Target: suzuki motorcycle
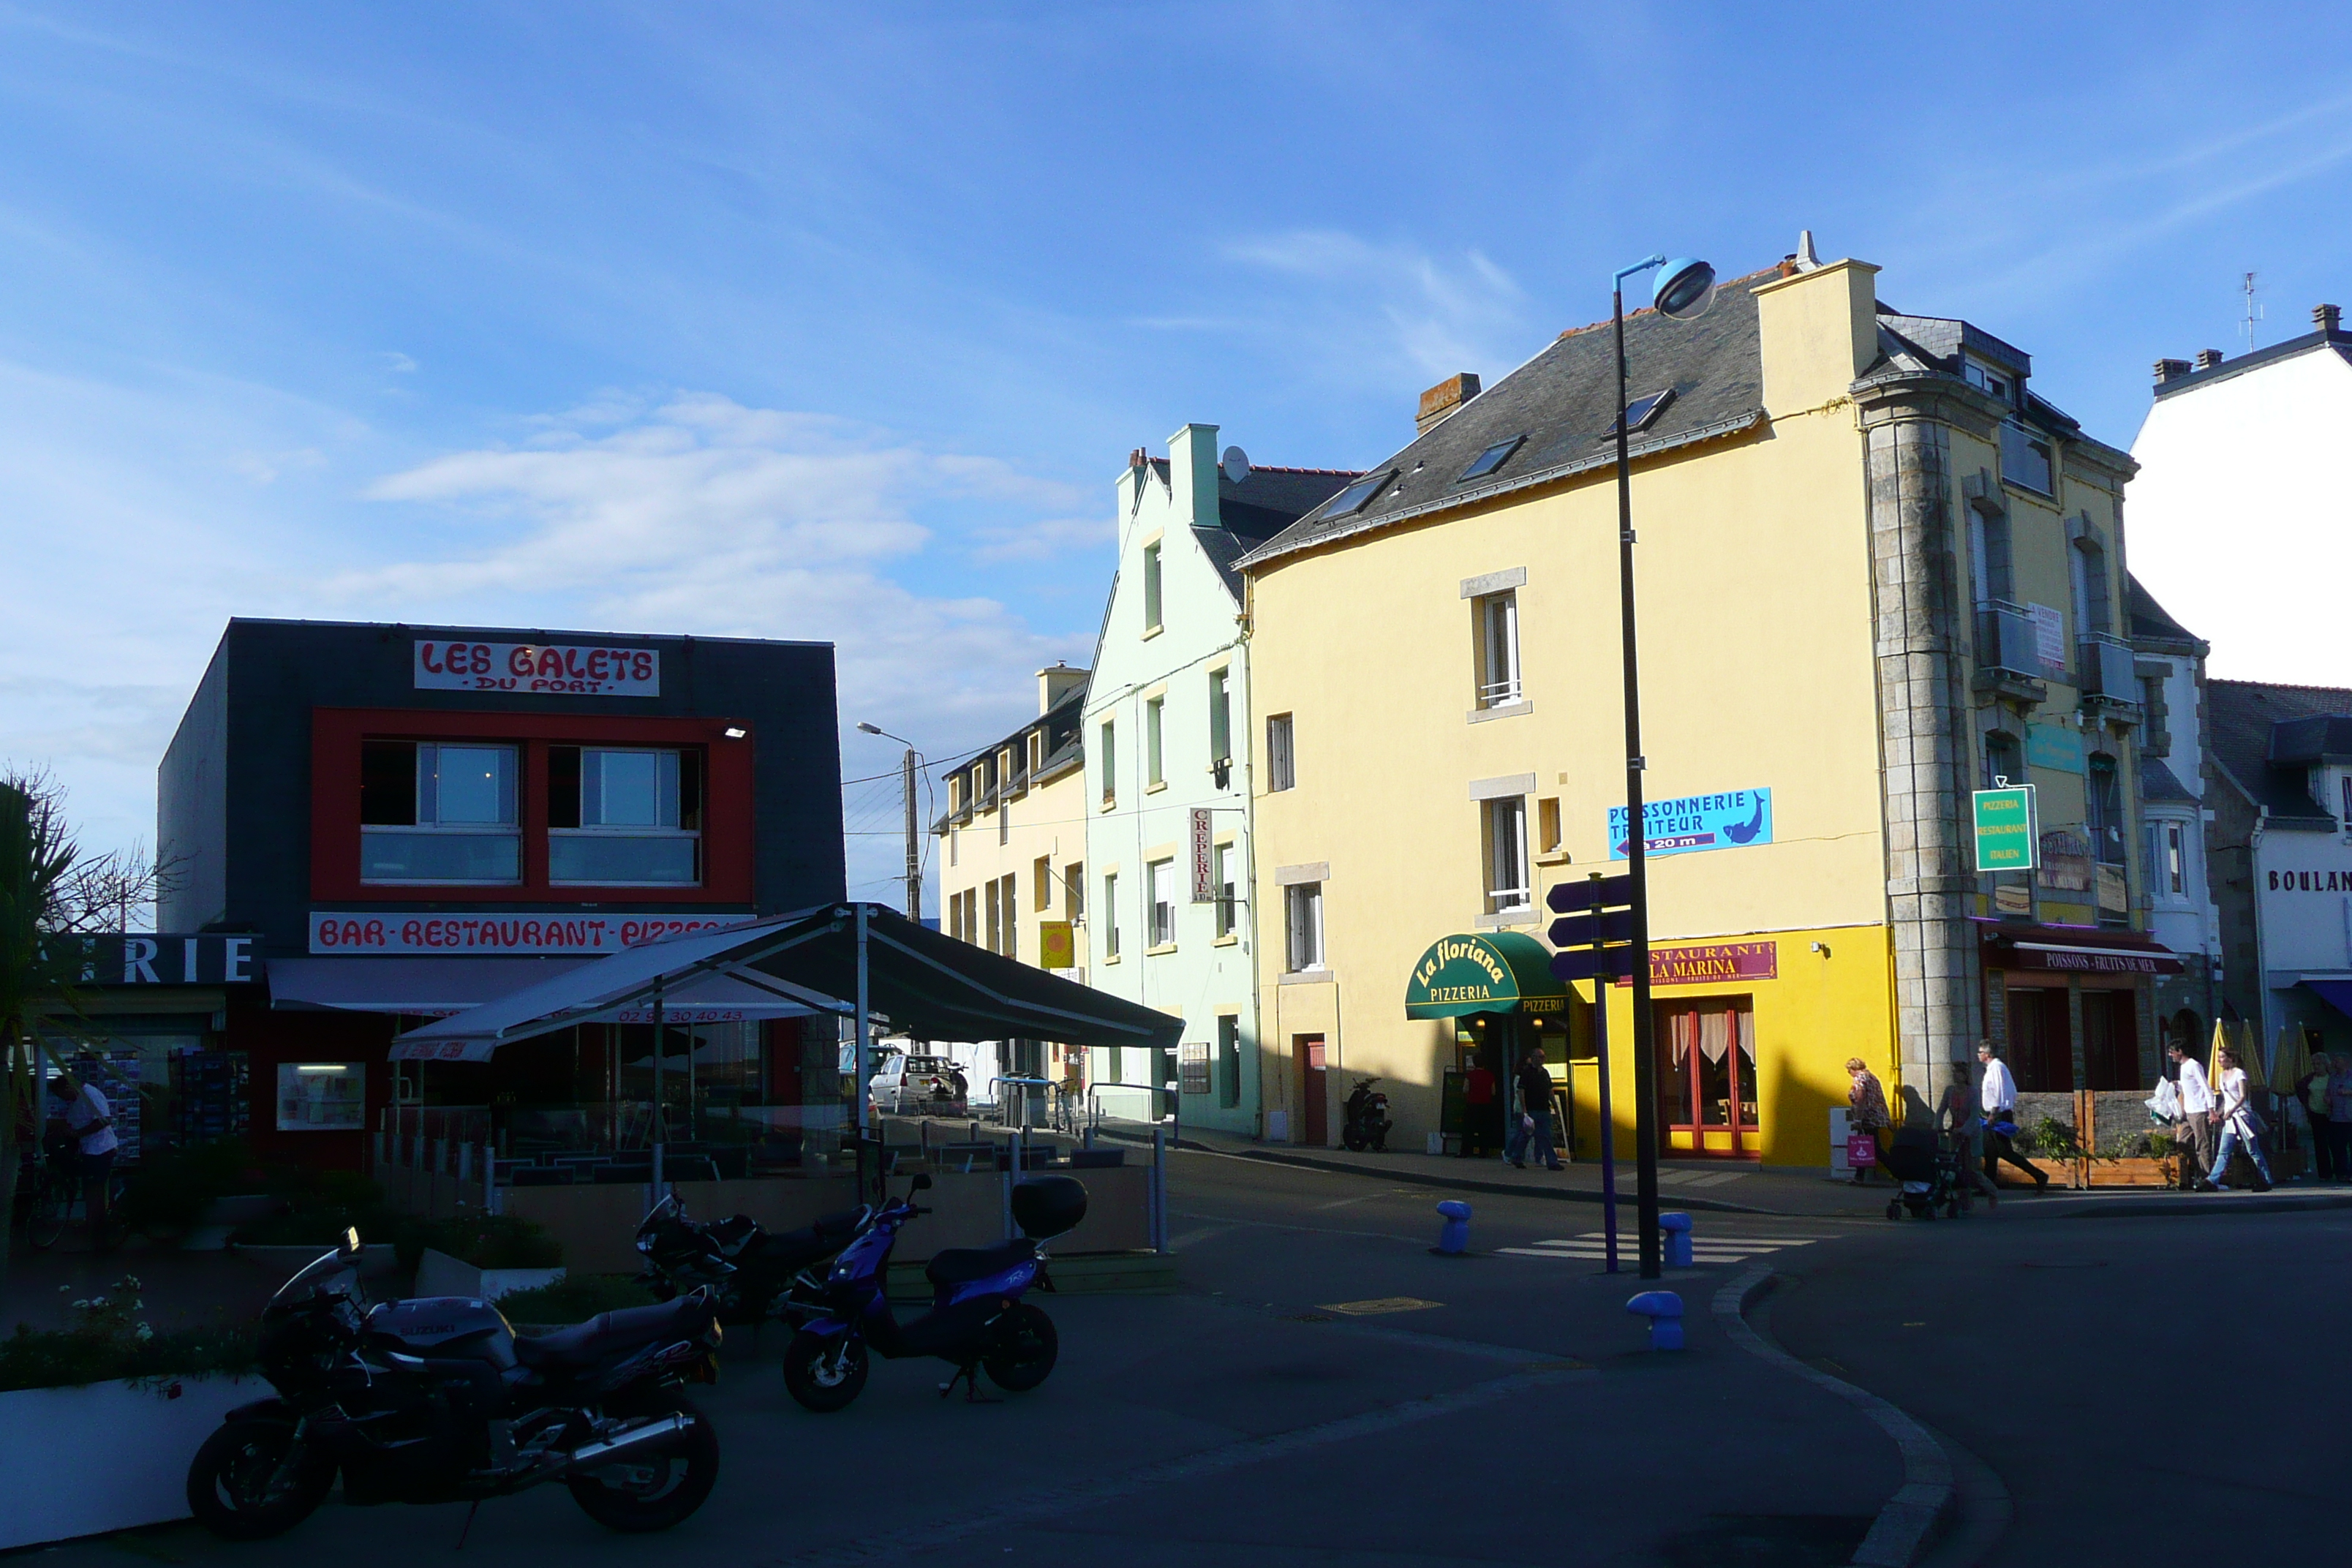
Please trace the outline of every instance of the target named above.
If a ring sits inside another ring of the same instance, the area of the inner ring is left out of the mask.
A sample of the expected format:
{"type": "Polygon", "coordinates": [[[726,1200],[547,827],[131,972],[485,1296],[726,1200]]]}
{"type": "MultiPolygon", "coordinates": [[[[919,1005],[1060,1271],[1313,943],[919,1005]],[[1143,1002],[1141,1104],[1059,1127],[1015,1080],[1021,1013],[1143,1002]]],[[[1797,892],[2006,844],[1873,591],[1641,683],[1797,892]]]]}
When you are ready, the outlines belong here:
{"type": "Polygon", "coordinates": [[[635,1234],[635,1247],[646,1263],[637,1280],[664,1300],[698,1289],[709,1289],[722,1325],[754,1324],[784,1314],[789,1298],[814,1306],[823,1287],[823,1272],[810,1272],[839,1253],[863,1228],[873,1212],[868,1205],[823,1216],[808,1226],[771,1235],[747,1215],[701,1225],[692,1221],[675,1194],[665,1197],[645,1218],[635,1234]]]}
{"type": "Polygon", "coordinates": [[[1385,1152],[1385,1141],[1393,1124],[1388,1114],[1388,1096],[1372,1089],[1380,1079],[1367,1078],[1358,1081],[1344,1105],[1342,1142],[1349,1151],[1362,1152],[1368,1148],[1375,1152],[1385,1152]]]}
{"type": "Polygon", "coordinates": [[[469,1298],[429,1298],[369,1304],[357,1281],[358,1236],[347,1230],[344,1243],[298,1272],[273,1297],[261,1316],[258,1361],[278,1396],[234,1408],[199,1449],[187,1475],[186,1500],[194,1516],[222,1538],[250,1541],[277,1536],[306,1519],[341,1475],[346,1501],[358,1505],[488,1500],[560,1479],[589,1516],[617,1531],[665,1530],[691,1515],[708,1497],[719,1471],[719,1441],[708,1419],[680,1394],[681,1383],[715,1381],[721,1331],[708,1297],[700,1290],[662,1305],[607,1312],[587,1322],[537,1337],[517,1337],[494,1305],[469,1298]]]}
{"type": "Polygon", "coordinates": [[[983,1368],[997,1388],[1024,1393],[1045,1382],[1057,1359],[1057,1337],[1049,1316],[1021,1299],[1031,1287],[1053,1289],[1038,1241],[1068,1232],[1085,1217],[1087,1190],[1072,1176],[1041,1176],[1020,1182],[1012,1190],[1011,1207],[1023,1237],[989,1247],[942,1250],[925,1265],[934,1299],[928,1312],[902,1324],[888,1304],[884,1285],[898,1231],[908,1221],[931,1211],[913,1204],[911,1195],[932,1185],[929,1174],[917,1174],[907,1199],[890,1200],[876,1212],[868,1227],[836,1260],[825,1282],[827,1311],[804,1323],[787,1347],[783,1366],[786,1388],[803,1407],[821,1414],[840,1411],[855,1400],[867,1380],[869,1352],[889,1359],[934,1356],[957,1369],[940,1391],[943,1397],[964,1380],[969,1399],[978,1400],[977,1372],[983,1368]]]}

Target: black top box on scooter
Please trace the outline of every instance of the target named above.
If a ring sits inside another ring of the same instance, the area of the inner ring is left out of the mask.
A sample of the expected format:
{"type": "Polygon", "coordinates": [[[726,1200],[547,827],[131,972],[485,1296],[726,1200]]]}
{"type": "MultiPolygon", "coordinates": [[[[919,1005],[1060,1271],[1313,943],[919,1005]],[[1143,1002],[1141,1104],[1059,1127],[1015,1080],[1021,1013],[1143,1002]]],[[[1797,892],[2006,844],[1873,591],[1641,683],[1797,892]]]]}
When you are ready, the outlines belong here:
{"type": "Polygon", "coordinates": [[[1045,1239],[1069,1232],[1084,1219],[1087,1205],[1087,1194],[1083,1183],[1070,1176],[1047,1175],[1024,1180],[1013,1186],[1011,1196],[1012,1215],[1023,1233],[1033,1239],[1045,1239]]]}

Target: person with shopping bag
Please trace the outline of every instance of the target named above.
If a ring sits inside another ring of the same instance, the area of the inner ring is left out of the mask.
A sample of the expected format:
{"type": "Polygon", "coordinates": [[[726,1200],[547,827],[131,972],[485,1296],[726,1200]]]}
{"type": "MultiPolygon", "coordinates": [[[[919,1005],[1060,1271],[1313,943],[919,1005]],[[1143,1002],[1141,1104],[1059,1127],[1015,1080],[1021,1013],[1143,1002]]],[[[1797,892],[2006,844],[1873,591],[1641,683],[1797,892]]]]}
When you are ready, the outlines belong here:
{"type": "Polygon", "coordinates": [[[2037,1194],[2047,1190],[2049,1176],[2017,1152],[2014,1147],[2016,1091],[2014,1078],[1990,1040],[1981,1041],[1978,1052],[1982,1069],[1979,1094],[1984,1136],[1983,1173],[1998,1186],[1998,1163],[2005,1159],[2032,1177],[2037,1194]]]}
{"type": "Polygon", "coordinates": [[[2248,1100],[2248,1078],[2234,1049],[2224,1045],[2216,1055],[2221,1067],[2214,1087],[2218,1106],[2215,1115],[2221,1129],[2219,1145],[2210,1173],[2200,1190],[2231,1191],[2226,1179],[2233,1152],[2242,1143],[2258,1174],[2252,1189],[2257,1193],[2269,1191],[2273,1182],[2260,1136],[2265,1126],[2248,1100]]]}
{"type": "Polygon", "coordinates": [[[1881,1083],[1861,1058],[1853,1058],[1846,1065],[1850,1077],[1848,1131],[1849,1135],[1848,1162],[1853,1170],[1853,1181],[1858,1185],[1865,1182],[1870,1170],[1879,1164],[1884,1142],[1881,1133],[1891,1127],[1891,1115],[1881,1083]]]}
{"type": "Polygon", "coordinates": [[[2177,1070],[2179,1125],[2186,1142],[2176,1142],[2183,1162],[2179,1184],[2182,1188],[2200,1188],[2212,1171],[2214,1150],[2213,1094],[2202,1065],[2177,1041],[2168,1046],[2167,1055],[2177,1070]]]}

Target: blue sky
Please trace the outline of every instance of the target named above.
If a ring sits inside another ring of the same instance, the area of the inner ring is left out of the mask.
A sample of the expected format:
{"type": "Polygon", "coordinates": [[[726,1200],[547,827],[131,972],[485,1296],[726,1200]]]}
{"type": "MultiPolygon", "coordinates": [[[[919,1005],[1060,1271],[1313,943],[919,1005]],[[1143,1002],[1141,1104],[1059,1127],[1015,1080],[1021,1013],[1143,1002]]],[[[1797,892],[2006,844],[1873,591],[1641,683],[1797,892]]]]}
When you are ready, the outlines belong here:
{"type": "MultiPolygon", "coordinates": [[[[1882,297],[1906,311],[1965,316],[2034,353],[2037,388],[2119,446],[2137,431],[2155,357],[2240,348],[2238,276],[2260,272],[2267,342],[2301,331],[2312,302],[2342,299],[2352,90],[2334,9],[1633,5],[52,5],[0,1],[0,525],[10,613],[0,618],[0,759],[53,767],[98,847],[152,836],[152,768],[226,616],[242,613],[825,637],[840,643],[845,721],[870,718],[944,755],[988,739],[1031,711],[1039,663],[1088,658],[1109,561],[1109,487],[1129,449],[1205,419],[1264,463],[1358,467],[1403,442],[1418,390],[1456,369],[1498,375],[1560,330],[1605,313],[1607,272],[1652,248],[1707,255],[1728,274],[1770,264],[1812,227],[1822,251],[1880,263],[1882,297]]],[[[895,847],[870,837],[854,846],[852,882],[883,892],[895,847]]],[[[891,748],[851,734],[847,772],[882,773],[891,748]]],[[[887,797],[853,789],[863,827],[895,827],[887,797]]]]}

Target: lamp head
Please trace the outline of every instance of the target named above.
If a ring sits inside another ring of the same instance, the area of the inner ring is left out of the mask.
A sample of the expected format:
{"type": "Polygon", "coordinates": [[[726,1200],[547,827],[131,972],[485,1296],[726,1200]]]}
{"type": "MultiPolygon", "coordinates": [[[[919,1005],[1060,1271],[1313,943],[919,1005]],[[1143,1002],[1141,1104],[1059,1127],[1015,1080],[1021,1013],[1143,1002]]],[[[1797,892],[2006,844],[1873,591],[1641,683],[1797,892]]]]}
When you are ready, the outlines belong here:
{"type": "Polygon", "coordinates": [[[877,726],[869,722],[860,721],[856,726],[857,730],[863,732],[878,736],[884,732],[877,726]]]}
{"type": "Polygon", "coordinates": [[[1686,258],[1668,260],[1659,271],[1654,295],[1654,306],[1661,314],[1677,320],[1693,320],[1704,314],[1711,305],[1716,290],[1716,273],[1711,265],[1702,260],[1686,258]]]}

